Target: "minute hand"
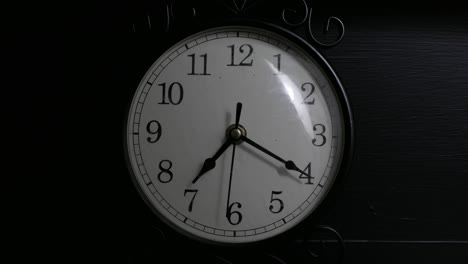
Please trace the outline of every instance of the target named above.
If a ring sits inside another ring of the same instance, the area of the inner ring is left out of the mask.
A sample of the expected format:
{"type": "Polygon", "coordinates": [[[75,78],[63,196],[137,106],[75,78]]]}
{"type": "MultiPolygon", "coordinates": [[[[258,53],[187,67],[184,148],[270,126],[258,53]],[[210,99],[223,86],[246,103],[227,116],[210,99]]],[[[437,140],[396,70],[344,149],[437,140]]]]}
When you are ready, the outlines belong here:
{"type": "Polygon", "coordinates": [[[291,159],[287,161],[268,150],[252,140],[242,135],[240,138],[242,140],[256,148],[265,153],[284,164],[286,168],[286,169],[291,170],[297,171],[309,177],[311,177],[309,174],[299,169],[291,159]]]}

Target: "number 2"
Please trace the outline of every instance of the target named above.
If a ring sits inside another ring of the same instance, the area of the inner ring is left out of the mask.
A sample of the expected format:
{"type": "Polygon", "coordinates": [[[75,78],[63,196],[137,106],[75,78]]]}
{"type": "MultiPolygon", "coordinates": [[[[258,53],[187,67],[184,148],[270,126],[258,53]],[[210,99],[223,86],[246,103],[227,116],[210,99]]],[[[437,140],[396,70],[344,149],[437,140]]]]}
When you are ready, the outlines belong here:
{"type": "Polygon", "coordinates": [[[310,87],[310,91],[305,98],[304,98],[302,103],[305,104],[313,105],[315,102],[315,98],[307,99],[314,93],[315,87],[312,83],[307,83],[309,82],[305,83],[301,86],[301,90],[305,92],[307,92],[308,87],[310,87]]]}

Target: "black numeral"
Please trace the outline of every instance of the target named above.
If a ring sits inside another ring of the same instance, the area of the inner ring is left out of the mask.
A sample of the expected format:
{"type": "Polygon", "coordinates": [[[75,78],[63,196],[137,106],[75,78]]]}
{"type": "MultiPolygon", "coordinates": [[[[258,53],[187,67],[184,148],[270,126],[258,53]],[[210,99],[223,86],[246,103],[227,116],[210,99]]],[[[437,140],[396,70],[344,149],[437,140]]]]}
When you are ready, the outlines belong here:
{"type": "Polygon", "coordinates": [[[172,162],[169,160],[162,160],[159,164],[159,169],[161,170],[158,174],[158,180],[162,183],[166,183],[170,182],[173,178],[173,173],[170,169],[172,168],[172,162]],[[165,166],[163,165],[167,164],[169,165],[165,166]]]}
{"type": "Polygon", "coordinates": [[[188,193],[193,193],[193,195],[189,204],[188,211],[191,212],[192,212],[193,204],[195,198],[198,192],[198,190],[188,189],[187,188],[184,192],[184,198],[187,194],[188,193]]]}
{"type": "Polygon", "coordinates": [[[178,82],[173,82],[173,83],[169,85],[168,92],[168,96],[167,98],[169,102],[166,101],[166,83],[162,83],[158,85],[162,87],[162,99],[160,103],[157,104],[168,104],[177,105],[181,103],[183,99],[184,94],[182,85],[178,82]],[[175,96],[173,91],[175,87],[177,87],[178,93],[178,98],[175,96]]]}
{"type": "Polygon", "coordinates": [[[305,104],[313,105],[315,101],[315,97],[314,99],[313,97],[309,99],[309,98],[313,93],[315,89],[315,86],[311,83],[305,83],[301,86],[301,90],[307,93],[309,89],[309,92],[305,98],[304,99],[302,103],[305,104]]]}
{"type": "Polygon", "coordinates": [[[243,206],[238,202],[235,202],[230,205],[229,205],[228,209],[226,213],[226,216],[228,220],[231,225],[238,225],[242,220],[242,214],[238,211],[233,211],[233,208],[236,204],[239,209],[243,206]],[[232,215],[236,215],[238,217],[234,217],[234,221],[232,215]]]}
{"type": "Polygon", "coordinates": [[[272,213],[276,214],[279,213],[283,210],[284,206],[284,204],[282,200],[278,198],[274,198],[275,195],[279,195],[283,192],[281,191],[272,191],[271,196],[271,201],[270,199],[271,206],[270,204],[269,209],[272,213]],[[272,204],[275,202],[279,205],[277,210],[274,210],[275,206],[272,204]]]}
{"type": "Polygon", "coordinates": [[[162,129],[160,124],[158,121],[154,120],[153,120],[149,122],[148,123],[146,127],[147,132],[152,135],[154,135],[156,136],[152,139],[151,137],[147,137],[147,141],[150,143],[154,143],[158,141],[160,138],[162,133],[162,129]]]}
{"type": "Polygon", "coordinates": [[[277,73],[274,74],[280,74],[281,70],[281,54],[277,54],[277,55],[272,56],[277,58],[277,68],[276,66],[277,70],[277,73]]]}
{"type": "Polygon", "coordinates": [[[313,139],[312,140],[313,145],[316,146],[323,146],[326,142],[326,138],[324,135],[324,134],[326,130],[324,125],[320,124],[315,124],[317,125],[314,125],[313,129],[316,133],[315,134],[315,138],[313,139]],[[319,129],[317,128],[320,128],[320,130],[321,131],[317,132],[319,129]],[[319,138],[320,140],[316,139],[319,138]]]}
{"type": "Polygon", "coordinates": [[[206,53],[199,56],[203,58],[203,73],[195,73],[196,63],[196,61],[195,54],[189,54],[188,57],[191,57],[191,62],[192,60],[191,67],[191,73],[188,73],[188,75],[212,75],[207,73],[207,55],[206,53]]]}
{"type": "Polygon", "coordinates": [[[245,51],[244,47],[247,47],[248,51],[248,53],[239,64],[235,64],[235,45],[226,46],[231,49],[231,63],[226,66],[252,66],[253,64],[253,59],[250,60],[250,62],[246,62],[247,59],[251,56],[253,52],[253,48],[251,45],[247,44],[244,44],[239,47],[239,51],[241,54],[245,51]]]}
{"type": "Polygon", "coordinates": [[[309,162],[305,169],[303,171],[307,173],[307,175],[304,175],[302,172],[299,177],[301,179],[305,179],[308,181],[304,184],[313,184],[311,180],[315,178],[309,175],[311,175],[311,162],[309,162]]]}

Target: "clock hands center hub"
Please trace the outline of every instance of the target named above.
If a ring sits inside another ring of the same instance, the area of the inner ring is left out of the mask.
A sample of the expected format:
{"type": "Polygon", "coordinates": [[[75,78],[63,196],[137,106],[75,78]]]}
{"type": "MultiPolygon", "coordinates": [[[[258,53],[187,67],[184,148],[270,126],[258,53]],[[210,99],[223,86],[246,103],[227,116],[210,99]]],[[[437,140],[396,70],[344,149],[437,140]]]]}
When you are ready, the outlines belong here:
{"type": "Polygon", "coordinates": [[[243,142],[242,137],[246,137],[247,136],[247,132],[245,128],[241,125],[239,124],[237,128],[235,124],[233,124],[229,126],[226,131],[226,138],[231,140],[236,144],[240,144],[243,142]]]}

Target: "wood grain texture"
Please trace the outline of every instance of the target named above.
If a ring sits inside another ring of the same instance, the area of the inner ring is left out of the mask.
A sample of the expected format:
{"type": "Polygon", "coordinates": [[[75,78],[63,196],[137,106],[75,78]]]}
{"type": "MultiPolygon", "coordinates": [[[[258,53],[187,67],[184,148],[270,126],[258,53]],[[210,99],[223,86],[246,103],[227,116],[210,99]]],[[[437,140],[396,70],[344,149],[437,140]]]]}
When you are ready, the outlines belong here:
{"type": "MultiPolygon", "coordinates": [[[[337,47],[322,51],[341,78],[351,101],[356,131],[356,147],[351,169],[342,186],[342,192],[329,204],[325,215],[320,216],[320,223],[336,228],[344,238],[347,246],[345,263],[410,263],[422,260],[432,264],[442,260],[458,261],[467,258],[468,224],[468,147],[466,138],[468,129],[468,31],[465,23],[457,21],[434,20],[430,17],[411,18],[345,17],[346,37],[337,47]]],[[[105,203],[100,207],[90,207],[104,219],[100,226],[118,228],[124,226],[131,243],[122,243],[130,256],[142,261],[156,257],[154,235],[160,232],[146,230],[157,225],[136,194],[129,184],[121,152],[115,144],[119,139],[111,137],[112,141],[95,140],[109,157],[103,160],[96,158],[94,167],[100,169],[101,175],[110,179],[112,175],[119,175],[120,182],[114,182],[108,192],[125,204],[125,211],[117,204],[105,203]],[[114,211],[124,218],[110,224],[114,211]],[[128,196],[120,196],[124,190],[129,191],[128,196]],[[142,249],[148,255],[140,256],[142,249]]],[[[132,42],[124,37],[112,34],[102,38],[105,43],[121,43],[114,48],[103,44],[100,48],[103,66],[110,66],[107,82],[117,85],[100,87],[98,92],[94,91],[97,113],[106,117],[107,123],[97,120],[93,125],[102,129],[118,130],[125,106],[139,75],[125,73],[142,71],[131,65],[142,67],[154,59],[149,57],[142,66],[139,56],[151,47],[134,47],[139,41],[132,42]],[[110,108],[100,109],[100,102],[106,100],[107,93],[115,94],[115,101],[105,103],[110,108]],[[120,53],[123,49],[130,52],[120,53]],[[131,52],[140,48],[139,52],[131,52]]],[[[276,254],[290,263],[301,263],[310,261],[303,251],[293,246],[276,254]]],[[[228,259],[241,261],[259,255],[248,253],[233,254],[228,250],[219,253],[228,259]]],[[[188,260],[200,259],[207,261],[208,255],[189,249],[188,260]]],[[[331,253],[329,258],[318,263],[329,263],[334,257],[331,253]]],[[[83,91],[83,97],[90,93],[89,88],[83,91]]],[[[166,236],[176,235],[167,230],[166,236]]],[[[102,178],[103,185],[108,183],[102,178]]]]}
{"type": "MultiPolygon", "coordinates": [[[[432,5],[427,9],[406,8],[406,2],[396,2],[391,7],[385,8],[376,3],[366,9],[366,3],[358,1],[342,6],[327,2],[314,6],[324,14],[340,16],[346,27],[345,37],[338,46],[322,51],[342,80],[351,103],[355,121],[356,147],[350,172],[345,178],[340,192],[320,217],[320,223],[336,228],[346,241],[345,263],[465,263],[468,257],[468,19],[456,5],[432,5]]],[[[43,243],[43,238],[52,236],[57,243],[53,248],[74,251],[67,256],[85,256],[87,260],[99,257],[108,262],[111,258],[136,263],[153,261],[170,252],[173,245],[184,249],[184,254],[171,255],[174,259],[192,261],[199,259],[209,263],[224,263],[199,248],[186,249],[184,241],[174,244],[159,241],[161,236],[154,218],[139,198],[130,181],[123,154],[122,133],[126,108],[142,74],[164,48],[125,31],[129,16],[126,3],[104,4],[100,8],[85,6],[73,20],[73,33],[68,30],[34,35],[35,46],[28,35],[18,38],[18,57],[12,55],[12,61],[23,71],[23,61],[34,61],[35,65],[28,78],[19,73],[15,80],[48,79],[36,85],[26,85],[14,90],[9,98],[22,98],[28,106],[20,109],[11,99],[8,115],[14,116],[15,131],[23,145],[14,146],[15,161],[9,166],[22,169],[23,175],[17,179],[18,189],[5,188],[11,204],[13,217],[8,226],[12,230],[11,243],[19,248],[43,243]],[[29,167],[22,162],[23,158],[30,158],[34,161],[29,167]],[[63,75],[50,80],[45,77],[52,73],[63,75]],[[86,7],[91,9],[92,16],[85,12],[86,7]],[[36,202],[28,208],[24,206],[31,201],[36,202]]],[[[289,263],[307,263],[313,261],[296,242],[279,246],[275,253],[289,263]]],[[[253,252],[219,251],[219,256],[240,264],[253,256],[264,262],[274,263],[278,261],[253,252]]],[[[331,263],[331,258],[314,262],[331,263]]],[[[166,238],[176,235],[167,230],[166,238]]],[[[162,36],[157,43],[166,43],[162,36]]]]}
{"type": "Polygon", "coordinates": [[[354,113],[356,128],[356,151],[351,171],[347,180],[340,217],[346,217],[350,220],[343,223],[336,219],[346,237],[362,239],[427,240],[468,240],[468,229],[464,226],[468,221],[468,211],[465,203],[468,199],[468,144],[466,140],[468,129],[468,32],[450,25],[440,25],[432,30],[429,26],[420,29],[408,27],[408,22],[402,21],[398,24],[374,20],[373,25],[379,25],[383,30],[376,30],[361,24],[347,26],[347,38],[340,46],[326,52],[327,57],[338,71],[347,90],[354,113]]]}

